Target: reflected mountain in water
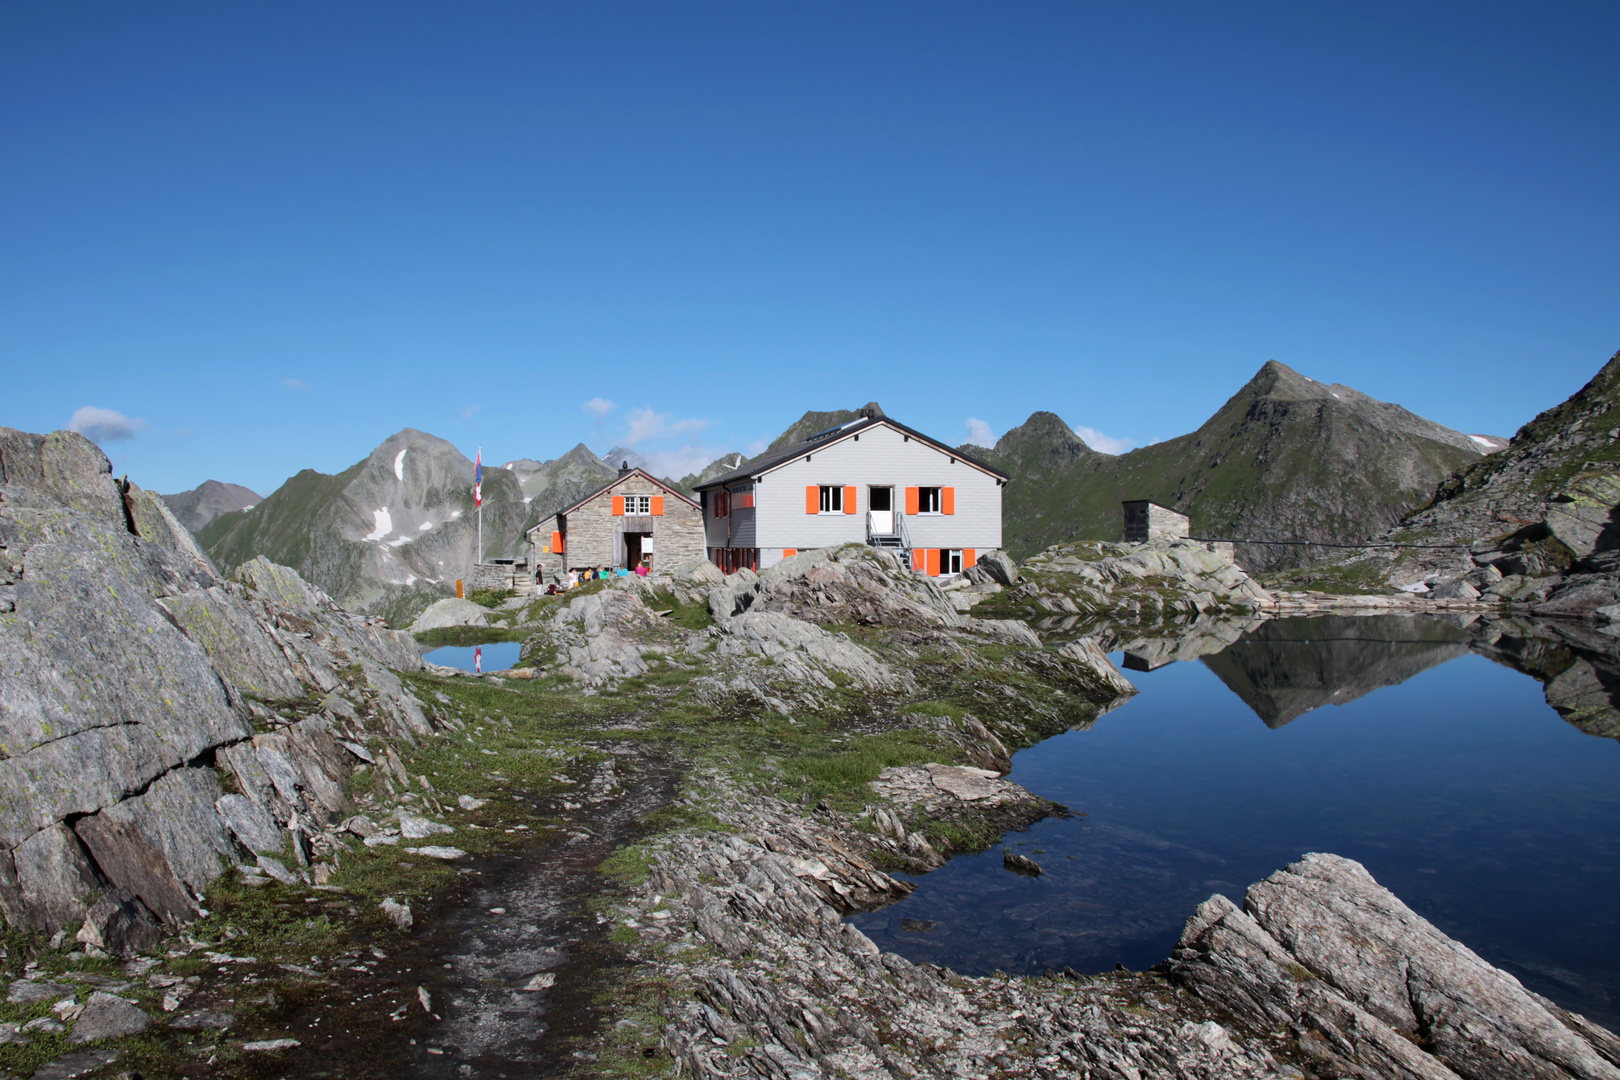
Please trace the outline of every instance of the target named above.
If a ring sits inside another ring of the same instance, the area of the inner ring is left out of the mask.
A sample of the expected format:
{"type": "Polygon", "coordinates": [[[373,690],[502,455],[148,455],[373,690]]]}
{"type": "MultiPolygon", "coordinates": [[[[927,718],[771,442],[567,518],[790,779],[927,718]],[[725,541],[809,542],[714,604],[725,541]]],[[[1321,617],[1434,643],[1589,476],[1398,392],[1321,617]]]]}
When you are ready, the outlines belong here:
{"type": "Polygon", "coordinates": [[[1125,669],[1149,672],[1179,661],[1201,660],[1273,730],[1323,705],[1348,703],[1380,688],[1393,686],[1471,651],[1541,681],[1548,704],[1564,719],[1589,735],[1620,740],[1620,626],[1578,621],[1441,613],[1430,615],[1312,615],[1271,619],[1258,615],[1237,618],[1205,616],[1150,623],[1093,615],[1055,617],[1032,624],[1048,642],[1089,636],[1107,653],[1123,653],[1125,669]]]}
{"type": "Polygon", "coordinates": [[[1241,638],[1217,654],[1204,656],[1202,661],[1273,730],[1320,706],[1345,704],[1378,689],[1402,683],[1416,675],[1469,652],[1473,638],[1469,630],[1435,618],[1392,615],[1349,616],[1321,615],[1276,619],[1248,630],[1241,638]]]}
{"type": "Polygon", "coordinates": [[[1166,621],[1134,622],[1098,615],[1075,615],[1047,618],[1031,624],[1045,640],[1058,641],[1076,637],[1089,637],[1096,641],[1105,653],[1124,652],[1123,667],[1129,670],[1152,671],[1178,661],[1190,661],[1226,649],[1248,632],[1264,624],[1267,616],[1254,614],[1245,616],[1212,616],[1182,617],[1166,621]]]}
{"type": "Polygon", "coordinates": [[[1482,622],[1475,627],[1473,650],[1488,658],[1539,680],[1543,685],[1547,703],[1565,720],[1591,736],[1620,740],[1620,642],[1615,635],[1620,629],[1575,621],[1538,621],[1504,618],[1482,622]]]}

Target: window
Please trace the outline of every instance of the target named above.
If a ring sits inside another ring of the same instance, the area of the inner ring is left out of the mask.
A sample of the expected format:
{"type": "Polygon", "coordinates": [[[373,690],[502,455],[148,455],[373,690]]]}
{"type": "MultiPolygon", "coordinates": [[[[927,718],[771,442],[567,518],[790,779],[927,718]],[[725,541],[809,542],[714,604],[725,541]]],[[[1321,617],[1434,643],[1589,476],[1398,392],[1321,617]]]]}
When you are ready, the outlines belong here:
{"type": "Polygon", "coordinates": [[[729,493],[723,490],[713,492],[713,516],[718,519],[729,515],[729,493]]]}
{"type": "Polygon", "coordinates": [[[842,486],[830,486],[824,485],[819,487],[820,513],[842,513],[844,506],[844,490],[842,486]]]}
{"type": "Polygon", "coordinates": [[[625,514],[646,516],[651,513],[650,495],[626,495],[625,500],[625,514]]]}
{"type": "Polygon", "coordinates": [[[941,487],[921,487],[919,491],[919,500],[918,513],[941,513],[941,487]]]}
{"type": "Polygon", "coordinates": [[[947,550],[942,553],[942,574],[960,574],[962,570],[962,550],[947,550]]]}

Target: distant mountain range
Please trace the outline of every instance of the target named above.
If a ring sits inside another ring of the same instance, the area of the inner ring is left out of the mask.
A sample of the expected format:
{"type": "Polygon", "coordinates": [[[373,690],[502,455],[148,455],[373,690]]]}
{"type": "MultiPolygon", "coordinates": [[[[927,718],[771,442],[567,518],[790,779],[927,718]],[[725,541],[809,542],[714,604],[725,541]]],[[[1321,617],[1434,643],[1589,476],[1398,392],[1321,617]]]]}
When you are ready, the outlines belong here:
{"type": "MultiPolygon", "coordinates": [[[[365,459],[334,476],[305,469],[248,510],[221,514],[197,533],[199,543],[221,569],[229,571],[259,555],[293,568],[352,610],[382,615],[397,623],[449,592],[476,561],[478,528],[472,493],[474,463],[447,441],[409,427],[387,439],[365,459]]],[[[486,466],[483,477],[485,557],[509,556],[517,547],[527,508],[517,471],[486,466]]]]}
{"type": "Polygon", "coordinates": [[[210,479],[190,491],[161,497],[178,520],[193,534],[200,532],[205,526],[224,513],[248,509],[262,500],[261,496],[246,487],[210,479]]]}
{"type": "MultiPolygon", "coordinates": [[[[1462,434],[1343,385],[1318,382],[1271,361],[1195,432],[1118,456],[1096,452],[1053,412],[1037,412],[990,448],[965,445],[960,449],[1010,473],[1004,512],[1004,543],[1019,559],[1065,539],[1120,539],[1122,499],[1149,498],[1190,515],[1195,535],[1242,540],[1357,541],[1390,528],[1430,501],[1437,487],[1456,472],[1465,491],[1488,474],[1464,472],[1503,440],[1462,434]]],[[[306,469],[263,500],[245,489],[213,482],[169,499],[178,514],[189,514],[202,546],[226,571],[260,554],[293,567],[352,609],[404,619],[467,575],[476,558],[476,525],[470,492],[473,464],[449,442],[408,428],[335,477],[306,469]]],[[[617,446],[602,458],[581,444],[549,462],[520,458],[485,470],[484,552],[487,558],[519,555],[525,528],[610,481],[621,463],[645,464],[632,450],[617,446]]],[[[882,408],[873,401],[859,409],[807,412],[772,442],[767,452],[882,408]]],[[[1300,559],[1302,549],[1250,544],[1239,550],[1246,565],[1259,569],[1300,559]]],[[[734,451],[683,479],[666,481],[685,491],[748,460],[734,451]]]]}
{"type": "MultiPolygon", "coordinates": [[[[1439,482],[1502,444],[1502,440],[1460,433],[1340,384],[1323,384],[1272,360],[1195,432],[1117,456],[1090,449],[1057,415],[1040,411],[1001,438],[994,448],[961,447],[1017,477],[1006,489],[1004,542],[1014,557],[1023,557],[1061,541],[1076,539],[1119,540],[1122,532],[1121,500],[1147,498],[1190,516],[1194,536],[1245,541],[1356,542],[1391,526],[1430,501],[1439,482]]],[[[1294,562],[1306,555],[1303,548],[1247,543],[1238,556],[1252,570],[1294,562]]]]}

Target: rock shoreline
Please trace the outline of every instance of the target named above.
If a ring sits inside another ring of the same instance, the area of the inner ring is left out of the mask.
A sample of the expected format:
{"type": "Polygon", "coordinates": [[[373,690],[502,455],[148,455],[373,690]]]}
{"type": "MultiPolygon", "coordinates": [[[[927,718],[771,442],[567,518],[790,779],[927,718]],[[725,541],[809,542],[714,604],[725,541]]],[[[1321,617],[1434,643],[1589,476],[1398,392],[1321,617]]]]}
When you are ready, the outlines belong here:
{"type": "Polygon", "coordinates": [[[1242,907],[1217,894],[1193,913],[1172,956],[1151,973],[968,977],[882,951],[842,916],[899,899],[911,890],[875,868],[870,837],[836,814],[805,817],[732,788],[707,806],[735,833],[662,837],[652,845],[650,875],[616,914],[638,936],[633,952],[649,977],[666,982],[662,1044],[690,1076],[734,1078],[1055,1077],[1342,1077],[1441,1080],[1620,1076],[1620,1039],[1535,995],[1412,912],[1350,859],[1313,853],[1248,889],[1242,907]]]}

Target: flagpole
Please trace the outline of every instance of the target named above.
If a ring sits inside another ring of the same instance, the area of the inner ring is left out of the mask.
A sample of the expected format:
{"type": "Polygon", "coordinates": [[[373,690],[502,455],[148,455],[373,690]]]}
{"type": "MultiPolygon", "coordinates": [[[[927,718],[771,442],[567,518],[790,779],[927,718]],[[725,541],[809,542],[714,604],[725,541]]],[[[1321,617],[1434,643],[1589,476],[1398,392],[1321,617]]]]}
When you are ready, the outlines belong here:
{"type": "MultiPolygon", "coordinates": [[[[482,502],[481,497],[477,501],[478,527],[478,564],[482,566],[482,502]]],[[[481,444],[478,449],[478,460],[481,466],[481,444]]]]}

